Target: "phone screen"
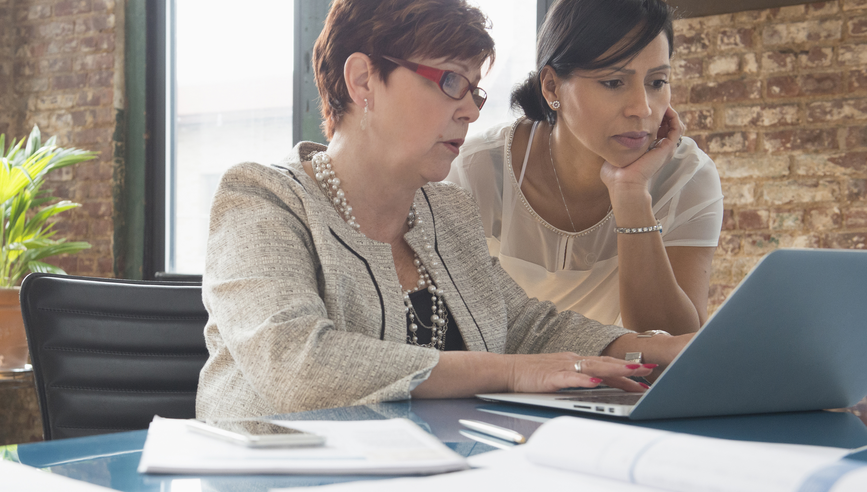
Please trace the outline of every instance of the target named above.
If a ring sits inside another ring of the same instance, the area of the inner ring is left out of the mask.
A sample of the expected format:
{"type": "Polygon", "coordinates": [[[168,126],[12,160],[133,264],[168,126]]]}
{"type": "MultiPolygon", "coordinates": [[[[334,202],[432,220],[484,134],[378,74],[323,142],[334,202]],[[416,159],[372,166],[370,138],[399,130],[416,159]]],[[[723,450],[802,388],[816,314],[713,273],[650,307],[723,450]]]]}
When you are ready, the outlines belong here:
{"type": "Polygon", "coordinates": [[[209,419],[204,421],[191,420],[187,422],[188,428],[198,433],[252,447],[287,446],[316,446],[324,444],[325,440],[323,436],[276,424],[264,419],[209,419]]]}
{"type": "Polygon", "coordinates": [[[205,423],[214,427],[228,431],[251,436],[276,435],[306,434],[306,432],[276,424],[265,420],[246,420],[224,419],[206,419],[205,423]]]}

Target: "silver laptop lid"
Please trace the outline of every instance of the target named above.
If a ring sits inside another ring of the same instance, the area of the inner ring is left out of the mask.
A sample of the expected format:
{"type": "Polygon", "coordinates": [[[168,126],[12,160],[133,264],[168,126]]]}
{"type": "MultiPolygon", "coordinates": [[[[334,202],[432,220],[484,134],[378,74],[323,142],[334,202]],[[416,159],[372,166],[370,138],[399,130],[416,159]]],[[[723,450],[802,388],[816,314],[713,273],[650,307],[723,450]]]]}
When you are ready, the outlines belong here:
{"type": "Polygon", "coordinates": [[[839,250],[795,250],[781,249],[768,254],[741,283],[633,409],[630,419],[648,419],[811,410],[852,406],[867,394],[867,251],[839,250]]]}

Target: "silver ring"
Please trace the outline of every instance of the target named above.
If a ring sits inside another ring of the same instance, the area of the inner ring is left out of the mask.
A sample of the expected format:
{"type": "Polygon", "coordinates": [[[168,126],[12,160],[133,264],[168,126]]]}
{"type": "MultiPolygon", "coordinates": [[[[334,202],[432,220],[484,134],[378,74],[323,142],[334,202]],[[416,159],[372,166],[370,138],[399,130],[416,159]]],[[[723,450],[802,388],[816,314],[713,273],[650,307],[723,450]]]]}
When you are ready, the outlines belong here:
{"type": "Polygon", "coordinates": [[[676,147],[679,147],[680,143],[681,145],[682,139],[683,137],[681,136],[677,142],[676,147]]]}
{"type": "Polygon", "coordinates": [[[582,364],[583,360],[578,360],[574,365],[575,371],[578,373],[582,373],[582,364]]]}

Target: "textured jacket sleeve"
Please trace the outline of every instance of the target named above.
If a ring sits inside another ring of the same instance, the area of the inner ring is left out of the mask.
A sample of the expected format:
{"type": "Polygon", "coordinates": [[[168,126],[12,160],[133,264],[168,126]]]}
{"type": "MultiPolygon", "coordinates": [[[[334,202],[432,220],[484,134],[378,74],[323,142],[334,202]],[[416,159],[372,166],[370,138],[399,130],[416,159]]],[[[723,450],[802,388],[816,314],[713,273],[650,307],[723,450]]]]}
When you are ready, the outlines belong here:
{"type": "Polygon", "coordinates": [[[338,330],[330,318],[323,298],[325,289],[319,255],[297,189],[286,185],[287,176],[255,164],[242,164],[226,173],[214,198],[203,287],[204,303],[210,314],[206,335],[210,356],[200,378],[197,412],[198,417],[238,417],[275,414],[408,398],[413,379],[426,377],[439,358],[436,351],[380,340],[366,332],[365,325],[338,330]]]}
{"type": "Polygon", "coordinates": [[[553,303],[528,297],[521,287],[516,283],[500,265],[498,258],[491,258],[493,270],[496,280],[502,288],[508,315],[508,330],[506,353],[548,353],[568,351],[585,356],[598,356],[614,340],[630,331],[615,325],[605,325],[572,311],[558,312],[553,303]]]}

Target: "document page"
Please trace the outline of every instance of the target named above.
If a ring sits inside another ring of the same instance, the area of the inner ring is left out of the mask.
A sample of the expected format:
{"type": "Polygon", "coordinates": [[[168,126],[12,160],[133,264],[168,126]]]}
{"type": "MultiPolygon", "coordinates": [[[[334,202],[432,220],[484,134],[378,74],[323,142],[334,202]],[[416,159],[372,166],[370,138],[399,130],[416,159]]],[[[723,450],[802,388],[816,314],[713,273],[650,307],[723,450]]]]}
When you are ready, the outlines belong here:
{"type": "Polygon", "coordinates": [[[527,445],[527,459],[539,465],[603,476],[631,483],[673,491],[694,492],[795,492],[809,478],[821,470],[834,464],[848,453],[846,449],[733,441],[682,434],[572,417],[559,417],[545,424],[534,433],[527,445]]]}
{"type": "Polygon", "coordinates": [[[325,436],[326,445],[314,447],[251,448],[192,432],[187,427],[184,420],[156,418],[150,425],[138,471],[142,473],[213,474],[254,473],[319,474],[429,474],[469,468],[466,460],[409,420],[402,419],[359,421],[272,421],[279,424],[325,436]]]}

